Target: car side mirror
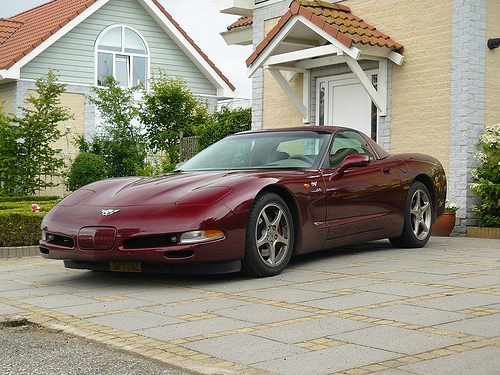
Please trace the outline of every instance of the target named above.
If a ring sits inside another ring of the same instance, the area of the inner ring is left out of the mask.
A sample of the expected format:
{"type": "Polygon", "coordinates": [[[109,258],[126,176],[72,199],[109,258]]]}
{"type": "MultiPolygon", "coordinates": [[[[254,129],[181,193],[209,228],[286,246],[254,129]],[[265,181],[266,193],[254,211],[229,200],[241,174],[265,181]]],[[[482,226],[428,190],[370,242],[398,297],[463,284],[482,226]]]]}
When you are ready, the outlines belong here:
{"type": "Polygon", "coordinates": [[[353,154],[355,155],[350,155],[345,158],[334,173],[329,178],[330,181],[338,179],[342,177],[347,169],[351,168],[362,167],[368,166],[370,163],[370,159],[368,155],[364,154],[353,154]]]}
{"type": "Polygon", "coordinates": [[[346,170],[350,168],[359,167],[364,167],[369,165],[370,163],[370,159],[368,155],[364,154],[353,154],[355,155],[350,155],[345,158],[342,162],[338,168],[338,173],[342,175],[343,175],[346,170]]]}

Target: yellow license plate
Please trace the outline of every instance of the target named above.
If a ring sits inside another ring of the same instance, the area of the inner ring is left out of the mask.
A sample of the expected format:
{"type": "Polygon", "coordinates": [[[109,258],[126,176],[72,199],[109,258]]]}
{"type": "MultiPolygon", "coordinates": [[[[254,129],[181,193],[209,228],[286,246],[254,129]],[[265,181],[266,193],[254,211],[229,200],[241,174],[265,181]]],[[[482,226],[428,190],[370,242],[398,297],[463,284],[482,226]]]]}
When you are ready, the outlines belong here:
{"type": "Polygon", "coordinates": [[[141,262],[110,262],[110,271],[117,272],[142,272],[141,262]]]}

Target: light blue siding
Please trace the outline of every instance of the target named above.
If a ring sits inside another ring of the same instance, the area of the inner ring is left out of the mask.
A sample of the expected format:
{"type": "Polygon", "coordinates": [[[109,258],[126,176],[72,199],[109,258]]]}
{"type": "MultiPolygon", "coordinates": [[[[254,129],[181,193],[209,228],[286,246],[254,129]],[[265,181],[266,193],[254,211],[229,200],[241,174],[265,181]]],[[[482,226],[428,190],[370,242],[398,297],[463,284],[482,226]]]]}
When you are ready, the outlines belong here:
{"type": "Polygon", "coordinates": [[[169,76],[182,76],[187,82],[188,87],[196,94],[205,95],[216,95],[216,89],[210,82],[161,28],[138,2],[134,0],[111,0],[89,17],[26,65],[21,70],[21,79],[35,79],[45,74],[49,68],[58,70],[60,75],[60,81],[68,83],[88,85],[95,85],[94,65],[94,50],[95,42],[100,32],[110,25],[119,24],[125,25],[133,28],[141,34],[148,44],[150,49],[150,59],[151,75],[157,74],[161,68],[169,76]]]}

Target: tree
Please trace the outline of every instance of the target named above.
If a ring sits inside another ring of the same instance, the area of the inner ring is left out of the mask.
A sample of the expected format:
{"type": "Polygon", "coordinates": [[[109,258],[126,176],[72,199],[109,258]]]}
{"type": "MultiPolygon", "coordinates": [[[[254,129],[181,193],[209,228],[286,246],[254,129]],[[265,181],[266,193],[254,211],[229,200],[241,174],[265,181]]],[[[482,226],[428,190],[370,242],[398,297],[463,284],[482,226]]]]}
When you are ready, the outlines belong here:
{"type": "Polygon", "coordinates": [[[98,155],[91,153],[82,152],[77,155],[70,168],[68,179],[69,189],[73,191],[92,182],[100,180],[105,178],[105,167],[103,155],[98,155]]]}
{"type": "Polygon", "coordinates": [[[64,161],[61,155],[61,149],[55,149],[53,142],[57,141],[62,135],[58,127],[59,123],[72,118],[68,109],[61,106],[60,95],[65,92],[66,84],[57,83],[58,76],[51,69],[47,74],[36,80],[37,95],[28,94],[27,106],[19,108],[22,113],[22,117],[12,117],[12,135],[16,141],[15,149],[17,174],[20,178],[15,182],[19,184],[17,189],[21,195],[33,195],[42,188],[55,186],[54,182],[46,182],[44,176],[57,176],[61,174],[61,169],[64,165],[64,161]]]}
{"type": "Polygon", "coordinates": [[[198,149],[201,150],[223,138],[231,134],[252,129],[251,128],[251,118],[252,120],[251,108],[243,109],[239,108],[232,110],[223,107],[221,111],[215,112],[211,117],[211,121],[197,128],[196,133],[198,140],[198,149]]]}
{"type": "Polygon", "coordinates": [[[3,104],[0,104],[0,195],[11,195],[15,193],[19,190],[19,172],[17,168],[17,145],[15,135],[15,129],[11,121],[13,120],[3,112],[3,104]]]}
{"type": "Polygon", "coordinates": [[[181,130],[186,136],[193,135],[194,130],[197,126],[206,122],[209,117],[207,105],[199,101],[187,87],[186,83],[181,77],[175,78],[169,77],[161,72],[159,78],[151,80],[151,88],[150,92],[144,92],[144,101],[141,107],[140,116],[141,120],[145,126],[151,149],[157,151],[163,150],[167,152],[168,159],[168,163],[175,165],[179,160],[179,138],[181,130]]]}
{"type": "Polygon", "coordinates": [[[134,175],[145,168],[146,146],[139,126],[133,123],[139,111],[134,101],[134,93],[139,87],[127,88],[120,87],[118,81],[110,75],[103,80],[104,87],[93,87],[92,90],[96,95],[87,99],[98,108],[102,121],[101,127],[91,141],[86,141],[82,135],[76,140],[80,151],[101,155],[104,159],[105,177],[118,177],[134,175]]]}

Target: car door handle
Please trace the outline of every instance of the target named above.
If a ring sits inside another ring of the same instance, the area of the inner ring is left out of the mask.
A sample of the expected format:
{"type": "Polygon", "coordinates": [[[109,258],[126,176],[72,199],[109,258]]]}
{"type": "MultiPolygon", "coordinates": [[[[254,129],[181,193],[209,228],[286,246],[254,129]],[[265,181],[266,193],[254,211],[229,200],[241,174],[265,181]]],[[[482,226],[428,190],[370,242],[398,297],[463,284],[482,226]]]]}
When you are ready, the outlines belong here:
{"type": "Polygon", "coordinates": [[[393,169],[389,167],[384,167],[383,169],[382,167],[382,172],[387,175],[392,173],[393,169]]]}

